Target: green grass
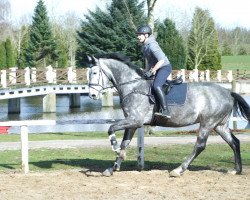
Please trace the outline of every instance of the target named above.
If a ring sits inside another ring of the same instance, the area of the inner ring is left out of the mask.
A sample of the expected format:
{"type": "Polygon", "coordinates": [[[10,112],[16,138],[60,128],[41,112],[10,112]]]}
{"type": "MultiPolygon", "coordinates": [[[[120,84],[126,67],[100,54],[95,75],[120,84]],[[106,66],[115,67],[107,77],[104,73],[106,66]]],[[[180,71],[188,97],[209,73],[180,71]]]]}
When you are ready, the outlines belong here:
{"type": "Polygon", "coordinates": [[[250,71],[250,55],[246,55],[244,56],[222,56],[222,70],[238,70],[236,69],[242,70],[246,70],[250,71]]]}
{"type": "MultiPolygon", "coordinates": [[[[31,150],[29,152],[29,165],[31,171],[58,170],[65,169],[89,169],[95,171],[102,171],[111,166],[112,166],[115,159],[115,155],[110,148],[79,148],[77,149],[55,149],[51,150],[47,149],[31,150]]],[[[169,146],[146,147],[145,150],[145,170],[159,169],[162,170],[171,170],[180,164],[186,156],[190,154],[193,148],[193,145],[167,145],[169,146]]],[[[215,170],[226,170],[234,168],[233,153],[227,144],[220,144],[214,145],[208,145],[205,151],[198,157],[195,160],[192,164],[189,169],[194,170],[210,169],[215,170]]],[[[9,171],[11,172],[20,171],[21,163],[21,158],[20,151],[0,151],[0,172],[5,172],[9,171]]],[[[121,170],[125,171],[128,170],[133,170],[137,169],[137,155],[136,148],[129,147],[127,151],[127,160],[123,162],[121,170]]],[[[241,145],[242,156],[242,160],[244,167],[250,167],[250,143],[245,143],[241,145]]]]}
{"type": "MultiPolygon", "coordinates": [[[[60,132],[56,133],[43,133],[29,134],[29,141],[36,141],[57,140],[80,140],[101,139],[107,139],[108,137],[108,133],[106,132],[81,132],[83,133],[77,132],[69,132],[61,133],[63,132],[60,132]]],[[[150,137],[152,136],[154,137],[171,136],[193,135],[196,134],[195,131],[183,131],[179,132],[173,131],[158,131],[151,135],[145,135],[146,137],[150,137]]],[[[4,135],[0,134],[0,142],[16,142],[20,141],[20,135],[18,134],[10,134],[4,135]]],[[[123,136],[123,132],[119,130],[116,134],[117,138],[122,138],[123,136]]],[[[244,131],[244,133],[250,133],[250,130],[238,130],[233,132],[236,134],[244,131]]]]}

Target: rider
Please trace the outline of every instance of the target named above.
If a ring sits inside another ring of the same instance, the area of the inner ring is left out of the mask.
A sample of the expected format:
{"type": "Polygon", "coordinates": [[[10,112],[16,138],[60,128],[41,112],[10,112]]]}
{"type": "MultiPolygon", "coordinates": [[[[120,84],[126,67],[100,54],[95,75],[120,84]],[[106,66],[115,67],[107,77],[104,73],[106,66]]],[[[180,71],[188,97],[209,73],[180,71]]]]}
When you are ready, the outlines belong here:
{"type": "Polygon", "coordinates": [[[155,73],[155,78],[153,84],[153,88],[155,95],[155,96],[160,103],[161,106],[160,113],[155,113],[155,115],[160,115],[166,118],[171,118],[170,112],[169,112],[167,104],[165,100],[165,95],[162,89],[163,84],[165,83],[172,70],[172,67],[167,57],[162,50],[157,42],[155,38],[152,34],[152,29],[147,25],[142,25],[144,26],[140,26],[137,30],[137,37],[139,40],[139,42],[143,44],[142,49],[143,56],[146,58],[147,63],[145,77],[148,78],[152,77],[155,73]]]}

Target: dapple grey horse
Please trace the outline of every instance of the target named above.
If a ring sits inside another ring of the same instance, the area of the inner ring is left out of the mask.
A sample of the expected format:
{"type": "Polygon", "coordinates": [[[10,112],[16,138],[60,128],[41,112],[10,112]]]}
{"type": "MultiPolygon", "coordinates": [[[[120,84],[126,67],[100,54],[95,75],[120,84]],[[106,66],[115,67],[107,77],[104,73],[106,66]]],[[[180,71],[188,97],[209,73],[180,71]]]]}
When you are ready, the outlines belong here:
{"type": "Polygon", "coordinates": [[[235,108],[245,118],[250,122],[250,110],[249,106],[243,98],[238,94],[232,92],[214,83],[188,83],[188,89],[186,101],[183,106],[170,106],[171,118],[167,119],[159,117],[155,121],[154,112],[154,104],[150,103],[148,93],[151,82],[144,79],[142,70],[132,64],[129,59],[121,55],[113,53],[97,57],[92,56],[88,56],[91,65],[88,76],[89,86],[89,97],[95,100],[100,98],[101,94],[105,89],[110,88],[108,84],[112,83],[111,87],[115,87],[119,95],[121,107],[126,118],[111,125],[108,131],[110,141],[113,150],[117,153],[117,157],[113,166],[105,170],[103,173],[106,177],[112,175],[114,171],[120,170],[121,161],[125,158],[125,150],[128,146],[136,130],[144,125],[148,125],[168,127],[181,127],[198,123],[199,125],[199,130],[196,142],[193,150],[190,156],[188,156],[180,166],[170,172],[170,176],[181,176],[195,158],[205,149],[207,140],[210,132],[214,130],[224,139],[232,149],[234,153],[235,167],[232,174],[240,174],[242,171],[242,167],[240,149],[240,141],[232,134],[228,124],[231,113],[235,108]],[[122,142],[118,145],[115,134],[119,130],[125,130],[122,142]]]}

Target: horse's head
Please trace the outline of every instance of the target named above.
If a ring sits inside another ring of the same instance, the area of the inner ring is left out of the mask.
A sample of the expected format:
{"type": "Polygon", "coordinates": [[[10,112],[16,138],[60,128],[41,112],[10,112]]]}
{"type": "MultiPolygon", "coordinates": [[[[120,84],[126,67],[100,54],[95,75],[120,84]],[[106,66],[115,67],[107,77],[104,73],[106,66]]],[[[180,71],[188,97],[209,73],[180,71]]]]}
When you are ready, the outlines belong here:
{"type": "Polygon", "coordinates": [[[98,59],[93,56],[88,56],[88,60],[90,64],[90,67],[88,71],[88,77],[89,93],[89,97],[95,100],[100,99],[103,91],[104,90],[106,89],[109,82],[109,79],[105,73],[105,72],[101,65],[99,59],[98,59]]]}

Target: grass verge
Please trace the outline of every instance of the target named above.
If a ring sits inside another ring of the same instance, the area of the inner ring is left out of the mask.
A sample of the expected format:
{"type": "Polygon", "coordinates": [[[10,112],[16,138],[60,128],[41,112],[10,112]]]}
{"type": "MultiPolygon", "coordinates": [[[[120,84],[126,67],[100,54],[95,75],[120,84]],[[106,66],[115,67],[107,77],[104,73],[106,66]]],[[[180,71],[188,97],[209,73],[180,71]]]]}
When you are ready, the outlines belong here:
{"type": "MultiPolygon", "coordinates": [[[[112,166],[115,159],[115,155],[110,148],[80,148],[76,149],[47,149],[29,150],[29,165],[31,171],[57,170],[68,169],[89,169],[95,171],[102,171],[111,166],[112,166]]],[[[149,147],[145,147],[145,170],[159,169],[162,170],[172,170],[180,164],[186,156],[190,154],[194,146],[190,144],[188,145],[173,145],[149,147]]],[[[210,169],[215,170],[231,170],[234,166],[233,153],[229,146],[225,144],[210,144],[192,164],[189,169],[194,170],[210,169]]],[[[20,151],[0,151],[0,172],[11,172],[20,171],[21,165],[21,155],[20,151]]],[[[131,147],[127,149],[127,160],[123,162],[121,170],[125,171],[130,170],[135,170],[137,165],[137,149],[131,147]]],[[[250,167],[250,144],[248,143],[241,144],[242,162],[245,167],[250,167]]]]}
{"type": "MultiPolygon", "coordinates": [[[[29,134],[29,141],[36,141],[57,140],[78,140],[82,139],[86,140],[95,139],[104,139],[108,138],[108,133],[106,132],[81,132],[83,133],[75,132],[67,132],[63,133],[59,132],[57,133],[43,133],[29,134]]],[[[196,135],[198,131],[194,130],[196,131],[158,131],[151,135],[144,135],[147,137],[151,137],[151,136],[155,137],[174,136],[192,135],[196,135]]],[[[0,133],[0,142],[15,142],[20,141],[20,136],[19,134],[15,134],[1,135],[0,133]]],[[[250,130],[234,130],[233,132],[234,134],[243,133],[250,133],[250,130]]],[[[117,138],[122,138],[123,136],[123,132],[119,130],[116,134],[117,138]]],[[[216,134],[212,132],[211,134],[216,134]]]]}

